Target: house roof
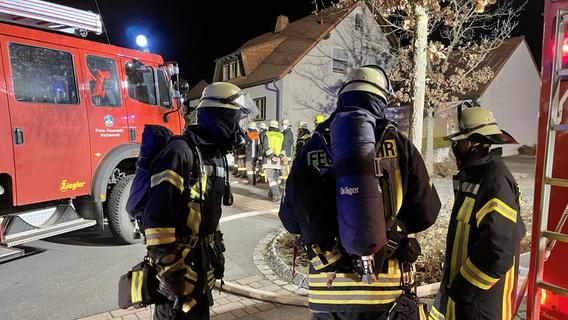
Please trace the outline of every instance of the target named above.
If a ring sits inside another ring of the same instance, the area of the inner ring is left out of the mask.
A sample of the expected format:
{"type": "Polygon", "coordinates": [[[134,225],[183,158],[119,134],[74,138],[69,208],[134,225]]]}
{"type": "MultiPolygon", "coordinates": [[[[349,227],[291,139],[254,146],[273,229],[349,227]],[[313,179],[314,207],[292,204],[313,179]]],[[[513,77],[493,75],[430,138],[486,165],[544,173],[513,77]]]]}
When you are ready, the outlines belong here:
{"type": "Polygon", "coordinates": [[[493,71],[493,78],[485,83],[479,86],[476,90],[472,90],[462,95],[462,98],[478,98],[482,96],[507,62],[521,43],[525,42],[525,36],[517,36],[505,40],[502,45],[490,52],[484,60],[476,69],[479,70],[488,67],[493,71]]]}
{"type": "Polygon", "coordinates": [[[190,100],[196,99],[200,98],[204,89],[208,84],[205,80],[202,79],[202,80],[197,83],[193,88],[191,88],[187,95],[187,99],[190,100]]]}
{"type": "MultiPolygon", "coordinates": [[[[244,43],[237,51],[241,54],[245,76],[235,78],[227,81],[242,87],[248,87],[261,83],[282,78],[313,48],[333,30],[355,7],[354,5],[351,9],[335,12],[330,10],[322,14],[312,14],[290,23],[279,33],[268,32],[244,43]]],[[[224,59],[220,57],[217,61],[224,59]]]]}

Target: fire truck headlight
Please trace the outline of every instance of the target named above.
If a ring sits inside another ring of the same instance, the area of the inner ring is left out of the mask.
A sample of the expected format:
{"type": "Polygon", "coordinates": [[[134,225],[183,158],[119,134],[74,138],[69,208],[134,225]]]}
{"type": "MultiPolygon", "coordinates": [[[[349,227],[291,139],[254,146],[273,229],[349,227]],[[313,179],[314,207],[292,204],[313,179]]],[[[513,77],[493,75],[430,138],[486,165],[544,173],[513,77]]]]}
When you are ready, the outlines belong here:
{"type": "Polygon", "coordinates": [[[4,194],[5,192],[5,191],[4,187],[0,185],[0,196],[4,194]]]}

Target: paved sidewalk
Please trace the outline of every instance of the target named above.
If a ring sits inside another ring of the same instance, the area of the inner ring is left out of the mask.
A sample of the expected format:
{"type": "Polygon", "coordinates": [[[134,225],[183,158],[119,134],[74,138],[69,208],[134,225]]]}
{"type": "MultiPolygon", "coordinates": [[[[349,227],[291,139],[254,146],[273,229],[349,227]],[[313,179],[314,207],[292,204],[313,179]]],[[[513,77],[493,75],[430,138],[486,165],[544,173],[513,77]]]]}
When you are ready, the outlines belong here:
{"type": "MultiPolygon", "coordinates": [[[[309,318],[309,311],[305,308],[286,306],[242,297],[221,292],[216,289],[213,293],[215,303],[211,310],[212,320],[249,319],[283,319],[292,320],[309,318]]],[[[148,320],[152,319],[153,311],[153,306],[142,309],[134,309],[132,308],[125,310],[120,309],[102,313],[79,319],[80,320],[148,320]]],[[[256,289],[288,295],[293,293],[260,275],[254,275],[235,281],[238,284],[256,289]]]]}

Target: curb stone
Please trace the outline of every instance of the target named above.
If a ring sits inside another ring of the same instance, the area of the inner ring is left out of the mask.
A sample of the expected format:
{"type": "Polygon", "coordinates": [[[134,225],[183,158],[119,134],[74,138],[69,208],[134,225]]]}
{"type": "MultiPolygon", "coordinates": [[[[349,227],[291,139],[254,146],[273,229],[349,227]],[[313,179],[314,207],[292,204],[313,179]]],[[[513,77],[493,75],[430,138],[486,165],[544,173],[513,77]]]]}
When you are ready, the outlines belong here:
{"type": "Polygon", "coordinates": [[[258,243],[254,250],[253,258],[256,266],[261,273],[274,284],[290,292],[303,296],[307,296],[307,277],[306,275],[296,271],[296,276],[292,280],[292,268],[281,259],[276,253],[275,240],[285,234],[286,232],[282,227],[277,230],[270,233],[258,243]]]}

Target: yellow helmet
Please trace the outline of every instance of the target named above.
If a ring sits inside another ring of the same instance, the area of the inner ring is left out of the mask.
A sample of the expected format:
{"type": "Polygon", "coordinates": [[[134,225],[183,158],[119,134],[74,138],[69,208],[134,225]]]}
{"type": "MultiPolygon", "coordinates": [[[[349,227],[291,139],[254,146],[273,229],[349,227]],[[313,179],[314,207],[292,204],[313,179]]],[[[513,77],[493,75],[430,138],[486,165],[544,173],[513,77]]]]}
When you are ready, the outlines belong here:
{"type": "Polygon", "coordinates": [[[372,93],[382,98],[388,103],[388,98],[394,94],[390,82],[386,73],[381,67],[373,65],[366,65],[352,70],[348,75],[343,85],[339,91],[338,95],[348,92],[355,91],[363,91],[372,93]]]}
{"type": "Polygon", "coordinates": [[[317,125],[324,122],[325,120],[325,116],[321,114],[317,114],[319,115],[316,115],[314,119],[314,123],[317,125]]]}
{"type": "Polygon", "coordinates": [[[449,123],[449,128],[450,134],[444,138],[453,141],[457,141],[467,139],[476,142],[487,144],[514,144],[518,143],[510,134],[498,127],[496,120],[493,114],[489,109],[479,106],[474,106],[467,101],[460,104],[457,111],[452,116],[449,123]]]}

